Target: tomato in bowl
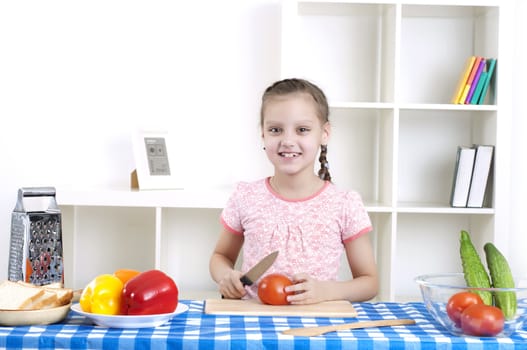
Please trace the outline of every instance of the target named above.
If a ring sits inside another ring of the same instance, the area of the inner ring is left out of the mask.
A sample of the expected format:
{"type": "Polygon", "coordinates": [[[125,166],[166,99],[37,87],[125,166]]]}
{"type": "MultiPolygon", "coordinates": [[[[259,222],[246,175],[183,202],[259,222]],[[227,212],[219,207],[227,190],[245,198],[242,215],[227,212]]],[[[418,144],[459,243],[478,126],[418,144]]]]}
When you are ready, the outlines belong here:
{"type": "MultiPolygon", "coordinates": [[[[432,318],[444,327],[450,333],[457,336],[496,337],[507,337],[523,327],[527,319],[527,287],[507,288],[472,288],[467,286],[462,273],[445,273],[443,274],[430,274],[418,276],[415,280],[419,286],[424,303],[432,318]],[[485,305],[482,301],[470,295],[482,292],[499,293],[514,293],[517,301],[516,311],[512,317],[505,318],[502,311],[494,305],[485,305]]],[[[517,281],[517,286],[527,286],[527,281],[517,281]]]]}
{"type": "Polygon", "coordinates": [[[484,303],[480,296],[475,293],[467,291],[462,291],[454,294],[450,297],[446,305],[446,309],[448,317],[457,325],[455,326],[461,327],[461,317],[463,312],[469,307],[475,305],[480,305],[484,303]]]}

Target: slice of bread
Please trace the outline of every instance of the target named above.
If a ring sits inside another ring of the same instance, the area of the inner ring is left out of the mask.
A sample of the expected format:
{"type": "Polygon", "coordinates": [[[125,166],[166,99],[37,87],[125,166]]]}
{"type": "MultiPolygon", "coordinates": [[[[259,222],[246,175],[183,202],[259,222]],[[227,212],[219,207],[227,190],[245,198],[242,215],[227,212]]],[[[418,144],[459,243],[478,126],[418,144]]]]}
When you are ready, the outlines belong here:
{"type": "Polygon", "coordinates": [[[24,285],[28,287],[42,289],[44,290],[44,294],[33,303],[29,308],[40,309],[44,309],[56,307],[64,305],[70,303],[73,297],[73,290],[69,288],[63,288],[61,283],[54,283],[46,285],[40,286],[36,286],[30,283],[22,281],[18,281],[19,284],[24,285]]]}
{"type": "MultiPolygon", "coordinates": [[[[40,297],[35,300],[30,304],[24,307],[25,310],[31,310],[44,309],[56,307],[61,305],[58,305],[58,300],[57,295],[56,293],[42,288],[44,292],[40,297]]],[[[37,288],[38,290],[38,287],[34,287],[32,288],[37,288]]]]}
{"type": "Polygon", "coordinates": [[[44,289],[25,286],[16,282],[5,280],[0,285],[0,309],[7,310],[22,310],[30,307],[46,294],[45,293],[44,289]]]}
{"type": "Polygon", "coordinates": [[[60,288],[64,288],[63,284],[59,282],[52,282],[54,283],[47,284],[42,286],[42,287],[49,288],[53,288],[57,289],[60,288]]]}
{"type": "Polygon", "coordinates": [[[57,297],[56,306],[61,306],[70,303],[73,298],[73,290],[69,288],[64,288],[50,287],[46,286],[42,286],[46,291],[54,293],[57,297]]]}

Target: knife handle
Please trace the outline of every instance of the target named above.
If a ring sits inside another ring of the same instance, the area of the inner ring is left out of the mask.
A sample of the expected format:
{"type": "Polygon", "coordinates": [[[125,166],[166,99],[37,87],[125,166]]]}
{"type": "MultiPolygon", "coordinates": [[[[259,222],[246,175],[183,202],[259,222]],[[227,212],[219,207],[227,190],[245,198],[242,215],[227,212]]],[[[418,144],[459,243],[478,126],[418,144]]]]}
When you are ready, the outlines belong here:
{"type": "Polygon", "coordinates": [[[248,278],[247,276],[243,275],[240,279],[241,283],[245,286],[249,286],[253,284],[253,281],[248,278]]]}
{"type": "MultiPolygon", "coordinates": [[[[253,284],[253,280],[252,282],[247,276],[243,275],[240,279],[241,283],[245,286],[249,286],[253,284]]],[[[221,297],[223,299],[225,298],[222,294],[221,297]]]]}

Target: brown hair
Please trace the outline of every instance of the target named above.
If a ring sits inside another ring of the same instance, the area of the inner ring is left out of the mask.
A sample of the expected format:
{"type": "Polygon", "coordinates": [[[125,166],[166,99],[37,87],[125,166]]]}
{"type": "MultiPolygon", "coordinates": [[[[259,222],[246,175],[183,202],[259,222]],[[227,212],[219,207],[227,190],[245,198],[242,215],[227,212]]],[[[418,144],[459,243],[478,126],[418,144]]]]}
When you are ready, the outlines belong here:
{"type": "MultiPolygon", "coordinates": [[[[267,102],[273,97],[286,95],[296,93],[307,93],[314,99],[317,110],[317,115],[322,125],[329,121],[329,108],[326,96],[320,88],[314,84],[304,79],[293,78],[277,81],[268,87],[263,94],[260,113],[260,124],[263,128],[264,116],[264,112],[267,102]]],[[[327,181],[331,181],[328,162],[326,158],[327,152],[327,145],[321,145],[319,160],[321,165],[321,167],[318,173],[320,178],[327,181]]]]}

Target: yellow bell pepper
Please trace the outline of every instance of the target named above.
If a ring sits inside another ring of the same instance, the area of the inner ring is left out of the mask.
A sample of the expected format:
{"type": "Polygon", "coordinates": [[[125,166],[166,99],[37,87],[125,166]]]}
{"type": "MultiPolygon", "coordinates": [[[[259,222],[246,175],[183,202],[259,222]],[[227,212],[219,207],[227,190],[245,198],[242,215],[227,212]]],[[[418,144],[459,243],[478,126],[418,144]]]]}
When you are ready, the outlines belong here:
{"type": "Polygon", "coordinates": [[[81,295],[79,302],[82,310],[85,312],[108,315],[115,315],[119,314],[121,301],[121,295],[123,288],[123,283],[119,278],[114,275],[108,274],[104,274],[96,277],[85,287],[81,295]]]}

